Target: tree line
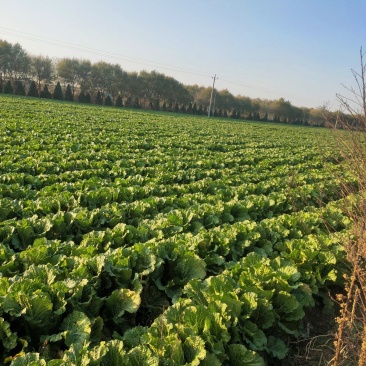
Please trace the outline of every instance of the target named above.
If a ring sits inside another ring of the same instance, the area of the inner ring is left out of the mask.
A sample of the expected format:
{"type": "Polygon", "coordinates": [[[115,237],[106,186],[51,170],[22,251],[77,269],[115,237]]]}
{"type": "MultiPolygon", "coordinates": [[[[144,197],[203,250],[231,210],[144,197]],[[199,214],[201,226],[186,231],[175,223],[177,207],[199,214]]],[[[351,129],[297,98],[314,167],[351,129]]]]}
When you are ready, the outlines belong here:
{"type": "MultiPolygon", "coordinates": [[[[156,71],[127,72],[118,64],[113,64],[102,61],[94,63],[88,60],[73,58],[65,58],[53,60],[47,56],[37,55],[29,55],[19,43],[12,44],[4,40],[0,40],[0,92],[10,94],[23,95],[84,103],[91,103],[109,106],[157,110],[200,115],[207,115],[211,96],[212,88],[195,85],[184,85],[172,77],[167,76],[156,71]]],[[[240,95],[235,96],[227,90],[218,90],[214,89],[211,115],[215,117],[260,121],[323,126],[324,121],[322,108],[299,108],[282,98],[277,100],[255,99],[240,95]]]]}

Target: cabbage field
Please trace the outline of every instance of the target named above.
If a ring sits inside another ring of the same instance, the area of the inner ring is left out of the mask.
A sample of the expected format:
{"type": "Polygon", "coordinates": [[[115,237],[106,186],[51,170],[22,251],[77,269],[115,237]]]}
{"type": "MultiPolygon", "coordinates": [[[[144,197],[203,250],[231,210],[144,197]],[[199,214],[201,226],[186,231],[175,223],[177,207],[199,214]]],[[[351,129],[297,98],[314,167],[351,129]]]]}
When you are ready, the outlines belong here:
{"type": "Polygon", "coordinates": [[[264,365],[286,358],[289,341],[306,336],[305,313],[314,306],[328,307],[327,288],[342,281],[342,243],[351,221],[341,213],[340,181],[352,181],[337,162],[336,147],[327,129],[259,123],[238,122],[200,117],[92,106],[1,96],[0,101],[0,363],[11,365],[129,365],[133,366],[184,365],[264,365]]]}

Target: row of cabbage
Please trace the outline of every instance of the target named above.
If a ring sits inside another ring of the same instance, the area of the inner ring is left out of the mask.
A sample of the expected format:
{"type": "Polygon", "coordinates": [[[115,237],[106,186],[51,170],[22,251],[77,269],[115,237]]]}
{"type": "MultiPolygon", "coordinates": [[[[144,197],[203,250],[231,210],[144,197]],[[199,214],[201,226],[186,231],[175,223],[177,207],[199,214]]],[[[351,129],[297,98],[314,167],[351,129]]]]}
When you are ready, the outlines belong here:
{"type": "Polygon", "coordinates": [[[327,304],[324,287],[341,281],[342,271],[340,260],[344,255],[341,243],[349,222],[340,209],[339,179],[351,181],[334,159],[334,146],[323,145],[323,151],[317,151],[315,141],[326,131],[291,127],[242,123],[212,122],[202,118],[169,117],[160,115],[1,97],[0,124],[0,340],[1,361],[15,365],[223,365],[263,365],[266,359],[286,357],[288,337],[300,337],[306,333],[303,322],[305,311],[319,302],[327,304]]]}

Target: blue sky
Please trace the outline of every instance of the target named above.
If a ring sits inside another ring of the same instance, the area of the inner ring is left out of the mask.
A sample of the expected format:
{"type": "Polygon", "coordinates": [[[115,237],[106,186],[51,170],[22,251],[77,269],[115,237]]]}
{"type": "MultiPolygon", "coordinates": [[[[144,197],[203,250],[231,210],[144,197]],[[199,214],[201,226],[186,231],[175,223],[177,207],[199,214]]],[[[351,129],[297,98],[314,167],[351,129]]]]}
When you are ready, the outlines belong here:
{"type": "Polygon", "coordinates": [[[172,0],[111,0],[107,2],[91,0],[3,0],[1,6],[0,38],[13,43],[18,42],[30,53],[47,55],[51,57],[73,57],[89,59],[93,62],[101,60],[120,64],[126,71],[155,70],[174,77],[185,84],[211,85],[214,73],[219,77],[215,87],[253,98],[276,99],[282,97],[297,106],[317,107],[329,102],[334,110],[338,105],[334,94],[344,92],[341,82],[349,87],[353,81],[350,69],[358,67],[360,46],[366,47],[366,1],[362,0],[172,0]]]}

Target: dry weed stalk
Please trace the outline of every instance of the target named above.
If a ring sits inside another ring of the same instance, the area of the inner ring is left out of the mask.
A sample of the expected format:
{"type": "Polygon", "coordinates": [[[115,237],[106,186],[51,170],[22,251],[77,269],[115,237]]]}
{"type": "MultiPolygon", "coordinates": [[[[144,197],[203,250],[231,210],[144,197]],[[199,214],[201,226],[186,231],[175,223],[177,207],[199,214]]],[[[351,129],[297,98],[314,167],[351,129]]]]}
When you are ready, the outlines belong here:
{"type": "Polygon", "coordinates": [[[336,95],[341,107],[334,125],[336,133],[336,139],[340,146],[345,168],[355,176],[358,186],[356,190],[345,183],[343,187],[345,197],[352,196],[356,198],[348,200],[348,204],[345,208],[347,215],[353,219],[353,226],[350,239],[345,245],[347,254],[347,260],[350,265],[350,274],[346,279],[347,284],[346,289],[347,293],[344,297],[341,306],[341,314],[338,320],[339,325],[335,345],[335,355],[332,361],[334,366],[351,365],[366,366],[366,230],[366,66],[364,62],[365,53],[360,49],[360,71],[351,70],[357,87],[345,87],[350,96],[336,95]]]}

